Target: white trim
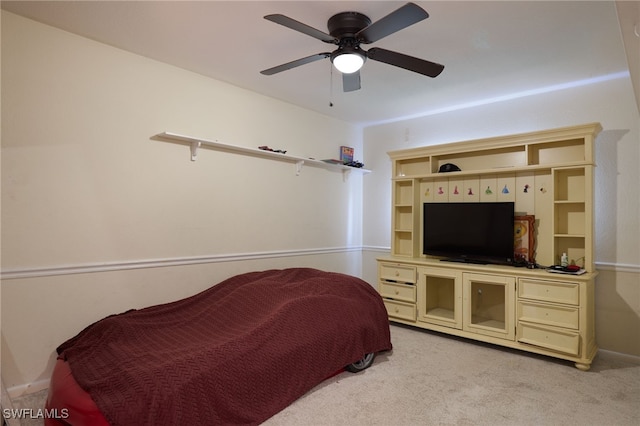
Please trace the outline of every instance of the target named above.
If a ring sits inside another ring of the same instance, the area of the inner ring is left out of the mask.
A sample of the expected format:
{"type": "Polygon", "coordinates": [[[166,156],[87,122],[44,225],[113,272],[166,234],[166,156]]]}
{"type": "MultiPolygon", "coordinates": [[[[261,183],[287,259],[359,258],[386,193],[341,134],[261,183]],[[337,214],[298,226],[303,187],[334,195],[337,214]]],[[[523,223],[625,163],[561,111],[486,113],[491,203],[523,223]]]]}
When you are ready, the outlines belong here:
{"type": "Polygon", "coordinates": [[[0,279],[15,279],[39,277],[117,271],[135,269],[167,267],[210,263],[229,262],[299,256],[318,255],[363,251],[361,246],[347,247],[321,248],[262,252],[211,255],[201,256],[155,259],[148,259],[128,261],[99,263],[79,265],[69,265],[50,267],[40,267],[6,270],[0,271],[0,279]]]}
{"type": "MultiPolygon", "coordinates": [[[[51,267],[40,267],[4,270],[0,272],[0,280],[77,274],[117,271],[136,269],[167,267],[213,263],[243,261],[298,256],[317,255],[363,251],[384,253],[389,255],[390,247],[380,246],[352,246],[350,247],[320,248],[246,253],[225,254],[157,259],[148,259],[128,261],[99,263],[79,265],[67,265],[51,267]]],[[[621,264],[609,262],[596,262],[597,270],[621,272],[640,273],[640,265],[628,264],[621,264]]]]}
{"type": "Polygon", "coordinates": [[[391,249],[389,248],[391,247],[379,246],[362,246],[362,250],[365,251],[379,252],[389,254],[391,249]]]}
{"type": "Polygon", "coordinates": [[[627,272],[634,273],[640,273],[640,265],[628,264],[624,264],[609,262],[596,262],[596,269],[603,271],[627,272]]]}
{"type": "Polygon", "coordinates": [[[640,365],[640,356],[613,351],[600,348],[599,347],[598,352],[609,354],[607,355],[612,356],[614,356],[622,358],[625,362],[628,362],[640,365]]]}
{"type": "Polygon", "coordinates": [[[50,378],[42,379],[37,381],[19,385],[13,386],[6,389],[10,399],[15,400],[15,399],[26,395],[31,394],[48,389],[50,384],[50,378]]]}

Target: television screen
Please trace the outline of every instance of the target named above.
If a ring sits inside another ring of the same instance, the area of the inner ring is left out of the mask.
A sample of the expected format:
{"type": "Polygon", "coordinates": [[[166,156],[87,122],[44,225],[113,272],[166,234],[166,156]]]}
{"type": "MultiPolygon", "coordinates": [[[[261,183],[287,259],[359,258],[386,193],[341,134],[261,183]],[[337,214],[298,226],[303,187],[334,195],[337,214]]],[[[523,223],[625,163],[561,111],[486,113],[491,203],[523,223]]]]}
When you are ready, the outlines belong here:
{"type": "Polygon", "coordinates": [[[423,218],[423,254],[427,255],[448,257],[444,260],[474,263],[489,263],[508,264],[512,262],[514,250],[514,202],[487,202],[453,203],[424,203],[423,218]]]}

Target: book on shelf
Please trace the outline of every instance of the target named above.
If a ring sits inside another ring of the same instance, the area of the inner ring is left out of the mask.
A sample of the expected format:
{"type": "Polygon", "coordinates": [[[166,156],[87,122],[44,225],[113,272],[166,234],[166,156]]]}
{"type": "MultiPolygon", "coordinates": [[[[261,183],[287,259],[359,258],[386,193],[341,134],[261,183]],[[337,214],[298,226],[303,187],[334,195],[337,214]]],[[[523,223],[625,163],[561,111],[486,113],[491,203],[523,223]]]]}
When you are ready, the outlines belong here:
{"type": "Polygon", "coordinates": [[[354,152],[354,148],[346,146],[341,146],[340,149],[340,159],[344,165],[345,164],[348,163],[353,162],[354,152]]]}
{"type": "Polygon", "coordinates": [[[344,165],[344,162],[340,160],[334,159],[324,159],[320,161],[322,161],[326,163],[331,164],[344,165]]]}
{"type": "Polygon", "coordinates": [[[554,273],[562,274],[575,275],[581,275],[587,272],[584,268],[578,268],[580,269],[561,267],[557,266],[553,266],[548,268],[547,267],[547,272],[554,273]]]}

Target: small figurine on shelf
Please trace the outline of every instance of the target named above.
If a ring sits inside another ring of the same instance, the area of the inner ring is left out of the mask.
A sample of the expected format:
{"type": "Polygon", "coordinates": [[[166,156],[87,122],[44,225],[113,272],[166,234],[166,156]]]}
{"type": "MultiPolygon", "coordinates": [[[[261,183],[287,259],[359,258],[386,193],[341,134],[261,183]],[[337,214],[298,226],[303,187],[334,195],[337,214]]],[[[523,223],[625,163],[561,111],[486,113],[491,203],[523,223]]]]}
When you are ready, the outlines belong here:
{"type": "Polygon", "coordinates": [[[287,150],[273,149],[265,145],[262,146],[259,146],[258,149],[272,152],[286,154],[287,150]]]}
{"type": "Polygon", "coordinates": [[[364,164],[358,161],[351,161],[349,162],[344,164],[351,167],[360,168],[364,167],[364,164]]]}

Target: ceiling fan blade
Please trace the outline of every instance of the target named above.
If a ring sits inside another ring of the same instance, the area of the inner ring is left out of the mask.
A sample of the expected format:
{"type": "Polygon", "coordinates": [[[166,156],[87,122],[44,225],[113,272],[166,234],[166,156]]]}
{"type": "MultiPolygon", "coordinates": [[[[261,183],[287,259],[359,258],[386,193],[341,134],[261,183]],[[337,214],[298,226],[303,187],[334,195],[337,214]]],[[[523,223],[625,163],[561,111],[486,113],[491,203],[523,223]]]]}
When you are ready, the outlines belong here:
{"type": "Polygon", "coordinates": [[[361,40],[361,42],[366,44],[375,42],[387,36],[429,17],[427,12],[413,3],[408,3],[398,9],[361,30],[355,35],[356,39],[361,40]]]}
{"type": "Polygon", "coordinates": [[[367,51],[368,60],[369,59],[385,63],[431,77],[436,77],[444,70],[444,65],[417,58],[396,52],[380,48],[372,48],[367,51]]]}
{"type": "Polygon", "coordinates": [[[329,57],[331,54],[326,52],[325,53],[321,53],[302,58],[283,64],[261,71],[259,72],[264,75],[271,75],[294,68],[299,66],[329,57]]]}
{"type": "Polygon", "coordinates": [[[361,88],[360,81],[360,71],[355,71],[357,72],[346,74],[348,73],[342,73],[343,81],[343,92],[349,92],[358,90],[361,88]]]}
{"type": "Polygon", "coordinates": [[[327,43],[336,43],[338,40],[334,37],[312,27],[300,22],[281,14],[272,14],[264,16],[265,20],[266,19],[315,38],[327,43]]]}

